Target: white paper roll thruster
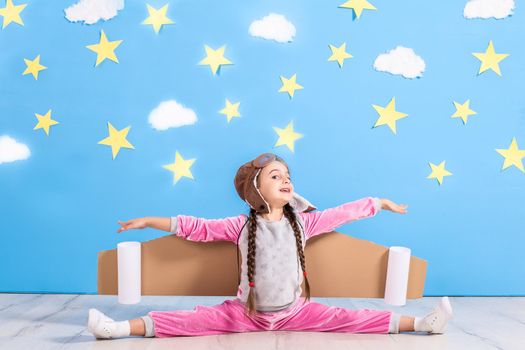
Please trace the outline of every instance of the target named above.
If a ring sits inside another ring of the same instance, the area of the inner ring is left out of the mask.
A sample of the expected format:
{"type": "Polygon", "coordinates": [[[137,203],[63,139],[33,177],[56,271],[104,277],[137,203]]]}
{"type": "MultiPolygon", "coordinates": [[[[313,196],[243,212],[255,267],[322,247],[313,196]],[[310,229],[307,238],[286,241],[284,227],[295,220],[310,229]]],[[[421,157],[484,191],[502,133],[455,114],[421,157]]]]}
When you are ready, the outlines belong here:
{"type": "Polygon", "coordinates": [[[389,250],[387,271],[385,289],[385,295],[384,297],[385,303],[392,305],[401,306],[406,304],[406,300],[409,272],[411,251],[408,247],[392,246],[389,250]]]}
{"type": "Polygon", "coordinates": [[[118,302],[121,304],[135,304],[141,301],[141,242],[122,242],[117,244],[118,282],[118,302]]]}

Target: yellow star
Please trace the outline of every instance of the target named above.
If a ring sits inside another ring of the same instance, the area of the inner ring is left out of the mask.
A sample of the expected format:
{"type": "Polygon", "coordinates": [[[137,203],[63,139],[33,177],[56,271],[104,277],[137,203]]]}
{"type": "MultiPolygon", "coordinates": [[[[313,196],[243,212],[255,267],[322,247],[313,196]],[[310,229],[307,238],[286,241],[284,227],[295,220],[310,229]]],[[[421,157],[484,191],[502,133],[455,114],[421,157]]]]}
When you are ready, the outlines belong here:
{"type": "Polygon", "coordinates": [[[23,26],[24,25],[23,21],[20,16],[21,11],[27,6],[27,4],[15,5],[13,4],[12,0],[6,0],[6,5],[4,8],[0,8],[0,16],[3,16],[3,23],[2,30],[6,27],[12,22],[18,23],[23,26]]]}
{"type": "Polygon", "coordinates": [[[191,165],[192,166],[196,159],[190,159],[186,160],[180,155],[178,151],[176,151],[175,162],[162,167],[173,172],[174,174],[174,180],[173,184],[176,184],[178,180],[184,176],[189,178],[194,179],[190,169],[191,165]]]}
{"type": "Polygon", "coordinates": [[[286,92],[288,93],[290,98],[293,98],[295,90],[299,90],[304,88],[300,85],[296,83],[296,74],[292,74],[294,75],[292,77],[288,79],[282,76],[280,76],[281,81],[283,85],[282,86],[278,92],[286,92]]]}
{"type": "Polygon", "coordinates": [[[206,45],[205,44],[206,57],[198,63],[201,65],[209,65],[214,75],[218,72],[222,65],[229,65],[234,64],[226,58],[224,56],[225,49],[225,45],[218,49],[214,50],[206,45]]]}
{"type": "Polygon", "coordinates": [[[32,74],[35,80],[37,80],[39,71],[47,69],[48,68],[40,64],[40,55],[38,55],[33,61],[24,58],[25,63],[27,67],[23,73],[21,75],[32,74]]]}
{"type": "Polygon", "coordinates": [[[461,118],[463,121],[464,125],[466,124],[468,120],[467,121],[468,116],[472,115],[476,115],[477,113],[469,108],[470,99],[463,103],[465,104],[461,104],[454,101],[454,106],[455,104],[456,112],[450,117],[453,118],[461,118]]]}
{"type": "Polygon", "coordinates": [[[158,34],[163,25],[174,24],[174,22],[165,15],[168,9],[168,4],[166,4],[161,8],[157,10],[150,5],[146,3],[149,14],[148,18],[141,23],[147,25],[152,25],[156,33],[158,34]]]}
{"type": "Polygon", "coordinates": [[[339,7],[344,8],[348,8],[353,10],[356,17],[359,19],[361,14],[363,10],[367,9],[368,10],[377,10],[372,4],[365,0],[349,0],[339,6],[339,7]]]}
{"type": "Polygon", "coordinates": [[[510,55],[508,54],[499,54],[495,53],[495,52],[492,40],[489,43],[489,44],[485,53],[473,53],[474,56],[481,61],[480,69],[479,70],[478,75],[484,72],[489,69],[491,69],[496,73],[501,76],[500,69],[498,63],[510,55]]]}
{"type": "Polygon", "coordinates": [[[434,164],[429,162],[429,164],[432,170],[431,174],[426,178],[429,179],[435,178],[438,182],[440,186],[441,185],[443,180],[443,177],[452,175],[452,173],[451,173],[445,169],[445,161],[443,161],[437,166],[434,164]]]}
{"type": "Polygon", "coordinates": [[[101,35],[100,40],[98,44],[88,45],[86,47],[91,50],[97,53],[97,58],[95,67],[97,66],[106,59],[109,59],[117,63],[119,63],[118,59],[114,51],[124,40],[108,41],[108,40],[103,30],[101,30],[101,35]]]}
{"type": "Polygon", "coordinates": [[[291,121],[286,127],[285,129],[274,127],[275,132],[279,135],[279,138],[274,147],[285,145],[293,152],[294,152],[294,142],[298,139],[303,137],[303,135],[298,133],[294,132],[293,127],[293,121],[291,121]]]}
{"type": "Polygon", "coordinates": [[[394,134],[396,134],[396,121],[400,119],[404,118],[409,115],[395,110],[395,97],[393,97],[389,103],[385,108],[375,105],[372,106],[380,116],[376,122],[374,128],[378,126],[384,125],[388,125],[394,134]]]}
{"type": "Polygon", "coordinates": [[[344,59],[353,57],[352,55],[346,52],[346,43],[343,43],[340,47],[332,46],[334,45],[329,45],[330,48],[332,52],[332,54],[328,60],[329,61],[337,61],[339,65],[340,69],[343,65],[344,61],[344,59]]]}
{"type": "Polygon", "coordinates": [[[37,116],[38,122],[36,126],[35,126],[33,130],[36,130],[41,128],[45,130],[46,135],[49,135],[49,132],[50,126],[58,124],[60,124],[56,121],[51,119],[51,115],[52,111],[51,108],[46,114],[42,116],[42,115],[35,113],[36,118],[37,116]]]}
{"type": "Polygon", "coordinates": [[[219,113],[223,114],[227,116],[227,121],[230,122],[230,120],[234,117],[240,117],[240,115],[238,111],[239,105],[240,107],[240,102],[233,104],[227,99],[226,100],[226,106],[219,113]]]}
{"type": "Polygon", "coordinates": [[[525,157],[525,150],[520,150],[515,137],[513,137],[512,141],[508,149],[496,149],[497,152],[505,158],[504,163],[502,169],[503,170],[513,165],[515,166],[523,172],[525,172],[522,161],[522,158],[525,157]]]}
{"type": "Polygon", "coordinates": [[[108,121],[109,136],[102,140],[97,143],[99,144],[111,146],[112,150],[113,159],[115,159],[121,147],[127,148],[134,149],[134,147],[126,138],[127,135],[131,126],[129,126],[119,131],[114,128],[112,124],[108,121]]]}

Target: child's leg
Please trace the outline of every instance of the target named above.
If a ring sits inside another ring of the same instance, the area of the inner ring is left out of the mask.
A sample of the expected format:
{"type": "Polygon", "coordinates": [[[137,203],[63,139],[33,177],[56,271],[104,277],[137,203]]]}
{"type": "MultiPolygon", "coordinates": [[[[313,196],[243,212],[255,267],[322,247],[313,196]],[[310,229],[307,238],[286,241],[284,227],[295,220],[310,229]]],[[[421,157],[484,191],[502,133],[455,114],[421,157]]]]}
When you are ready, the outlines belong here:
{"type": "Polygon", "coordinates": [[[221,304],[213,306],[197,306],[191,311],[186,310],[182,311],[153,311],[148,313],[154,324],[154,333],[156,337],[189,336],[211,335],[238,332],[261,331],[268,330],[268,324],[263,320],[255,319],[244,314],[244,305],[236,299],[225,301],[221,304]]]}
{"type": "Polygon", "coordinates": [[[447,297],[443,297],[438,304],[432,311],[422,318],[416,317],[405,316],[389,311],[385,311],[364,309],[354,310],[337,307],[328,306],[312,301],[308,302],[301,298],[300,306],[292,313],[287,317],[271,325],[270,329],[279,330],[325,331],[334,332],[365,333],[396,333],[404,331],[423,331],[433,333],[443,333],[448,321],[452,318],[452,308],[447,297]]]}
{"type": "Polygon", "coordinates": [[[407,332],[414,331],[414,317],[406,316],[402,316],[400,317],[399,328],[399,332],[407,332]]]}
{"type": "Polygon", "coordinates": [[[98,339],[108,339],[126,336],[130,336],[130,322],[126,321],[122,321],[118,322],[114,320],[98,310],[91,307],[88,314],[88,330],[98,339]]]}
{"type": "Polygon", "coordinates": [[[414,320],[414,331],[424,331],[437,334],[443,334],[447,326],[449,320],[453,317],[453,313],[449,298],[445,296],[439,299],[439,301],[432,311],[423,317],[416,317],[414,320]]]}
{"type": "Polygon", "coordinates": [[[88,328],[98,339],[117,338],[132,335],[151,337],[188,336],[219,334],[237,332],[260,331],[268,330],[269,323],[263,318],[255,319],[244,314],[244,305],[239,300],[225,300],[222,304],[211,306],[196,306],[192,311],[153,311],[139,318],[119,322],[112,319],[95,309],[89,309],[88,328]]]}
{"type": "Polygon", "coordinates": [[[146,331],[145,322],[143,318],[141,317],[142,318],[138,318],[130,320],[129,319],[130,327],[130,335],[139,336],[144,336],[146,335],[146,331]]]}
{"type": "MultiPolygon", "coordinates": [[[[150,316],[144,316],[134,319],[128,320],[130,327],[130,336],[139,336],[154,337],[154,328],[153,321],[150,316]]],[[[121,322],[126,322],[125,320],[121,322]]]]}
{"type": "Polygon", "coordinates": [[[399,324],[399,332],[409,331],[407,332],[416,331],[420,331],[440,334],[444,332],[448,322],[453,317],[452,307],[448,298],[449,297],[442,297],[432,311],[423,317],[419,317],[401,316],[399,324]]]}
{"type": "Polygon", "coordinates": [[[272,328],[274,330],[288,330],[330,332],[365,333],[395,333],[399,332],[399,324],[401,316],[390,311],[363,309],[355,310],[338,307],[330,306],[311,301],[303,303],[304,298],[301,298],[301,306],[293,313],[287,317],[275,323],[272,328]]]}

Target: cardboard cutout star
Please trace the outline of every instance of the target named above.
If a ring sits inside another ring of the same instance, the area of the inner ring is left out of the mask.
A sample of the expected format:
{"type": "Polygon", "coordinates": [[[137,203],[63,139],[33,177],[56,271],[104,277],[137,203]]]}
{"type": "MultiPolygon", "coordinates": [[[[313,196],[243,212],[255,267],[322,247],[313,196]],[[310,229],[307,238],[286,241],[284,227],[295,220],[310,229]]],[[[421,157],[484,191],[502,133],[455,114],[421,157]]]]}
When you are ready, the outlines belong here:
{"type": "Polygon", "coordinates": [[[88,45],[86,47],[91,50],[97,53],[97,58],[95,66],[97,66],[106,59],[109,59],[117,63],[119,63],[118,59],[114,51],[124,40],[108,41],[108,40],[103,30],[101,30],[100,40],[98,44],[88,45]]]}
{"type": "Polygon", "coordinates": [[[228,123],[230,122],[233,117],[240,117],[240,113],[239,113],[238,109],[240,105],[240,102],[239,102],[232,104],[227,98],[226,100],[226,104],[225,106],[219,113],[226,115],[228,123]]]}
{"type": "Polygon", "coordinates": [[[225,65],[229,65],[233,64],[231,61],[224,57],[225,50],[226,46],[225,45],[220,48],[215,50],[206,45],[205,44],[206,57],[198,63],[201,65],[209,65],[211,70],[214,75],[220,70],[221,66],[225,65]]]}
{"type": "Polygon", "coordinates": [[[340,47],[332,46],[334,45],[329,45],[330,48],[333,54],[329,57],[328,61],[337,61],[340,68],[342,68],[345,59],[354,57],[352,55],[346,52],[346,43],[343,43],[340,47]]]}
{"type": "Polygon", "coordinates": [[[493,70],[497,74],[501,77],[501,74],[499,66],[499,62],[509,56],[509,54],[498,54],[495,52],[492,40],[490,40],[487,50],[483,53],[473,53],[474,56],[481,61],[481,64],[478,73],[478,75],[484,72],[489,69],[493,70]]]}
{"type": "Polygon", "coordinates": [[[192,166],[196,159],[189,159],[185,160],[178,151],[176,151],[175,162],[162,167],[174,173],[174,179],[173,184],[176,184],[180,178],[185,177],[192,179],[194,179],[190,169],[191,165],[192,166]]]}
{"type": "Polygon", "coordinates": [[[9,24],[13,22],[18,24],[24,26],[23,20],[21,19],[20,14],[24,9],[28,5],[26,4],[14,5],[12,0],[6,0],[6,6],[0,9],[0,14],[3,18],[3,22],[2,29],[6,28],[9,24]]]}
{"type": "Polygon", "coordinates": [[[40,55],[38,55],[33,61],[24,58],[24,61],[26,65],[26,68],[22,74],[22,75],[31,74],[32,74],[35,80],[38,80],[39,71],[47,69],[48,68],[40,64],[40,55]]]}
{"type": "Polygon", "coordinates": [[[168,9],[169,4],[165,4],[162,8],[156,9],[150,5],[146,4],[149,15],[149,17],[144,20],[141,24],[148,25],[152,25],[154,29],[155,33],[159,33],[163,25],[174,24],[174,22],[169,18],[168,18],[166,14],[168,9]]]}
{"type": "Polygon", "coordinates": [[[275,132],[279,135],[279,138],[274,147],[285,145],[293,152],[294,152],[294,142],[299,139],[303,137],[303,135],[295,132],[293,129],[293,121],[291,121],[286,127],[285,129],[274,127],[275,132]]]}
{"type": "Polygon", "coordinates": [[[341,8],[345,8],[352,9],[357,19],[359,19],[364,9],[365,10],[378,10],[372,4],[365,0],[349,0],[339,6],[341,8]]]}
{"type": "Polygon", "coordinates": [[[284,92],[288,93],[290,98],[294,97],[295,90],[300,90],[304,87],[296,83],[296,74],[294,74],[288,79],[282,76],[280,76],[281,81],[283,85],[282,86],[279,91],[280,92],[284,92]]]}
{"type": "Polygon", "coordinates": [[[404,118],[408,116],[408,114],[400,112],[395,110],[395,97],[393,97],[386,107],[376,106],[378,105],[373,105],[373,107],[380,116],[376,122],[374,128],[378,126],[384,125],[388,125],[392,132],[396,135],[396,124],[397,120],[404,118]]]}
{"type": "Polygon", "coordinates": [[[438,166],[434,165],[436,164],[430,163],[429,164],[432,170],[431,174],[426,178],[430,179],[434,178],[438,180],[439,185],[441,185],[445,176],[450,176],[453,174],[452,173],[446,170],[445,167],[445,161],[442,161],[438,166]]]}
{"type": "Polygon", "coordinates": [[[514,136],[508,149],[496,149],[497,152],[505,158],[502,168],[503,171],[511,166],[516,167],[523,172],[525,172],[522,160],[525,156],[525,149],[519,149],[518,144],[514,136]]]}
{"type": "Polygon", "coordinates": [[[462,104],[459,103],[454,101],[454,106],[455,104],[456,112],[450,117],[453,118],[461,118],[463,121],[464,125],[466,124],[468,120],[468,116],[477,114],[475,111],[471,110],[469,106],[470,100],[468,100],[462,104]]]}
{"type": "Polygon", "coordinates": [[[45,133],[49,136],[49,134],[50,126],[55,125],[60,123],[56,121],[51,119],[52,110],[50,108],[46,114],[42,116],[42,115],[35,113],[36,118],[37,116],[38,122],[36,126],[35,126],[33,130],[42,129],[44,129],[45,133]]]}
{"type": "Polygon", "coordinates": [[[102,140],[97,143],[99,144],[106,145],[111,147],[113,159],[115,159],[121,147],[122,148],[134,149],[134,147],[126,138],[128,133],[131,126],[129,126],[121,130],[120,131],[114,128],[112,124],[109,121],[108,124],[109,136],[102,140]]]}

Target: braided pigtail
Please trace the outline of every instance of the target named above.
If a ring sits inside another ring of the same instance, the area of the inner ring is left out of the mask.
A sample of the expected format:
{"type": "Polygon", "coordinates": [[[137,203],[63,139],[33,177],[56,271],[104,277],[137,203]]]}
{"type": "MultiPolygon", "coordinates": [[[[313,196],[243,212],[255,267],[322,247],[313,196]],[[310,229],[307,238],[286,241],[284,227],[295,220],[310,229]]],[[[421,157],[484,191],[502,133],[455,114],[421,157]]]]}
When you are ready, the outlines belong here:
{"type": "Polygon", "coordinates": [[[256,217],[256,212],[254,209],[250,209],[249,221],[248,225],[248,250],[247,255],[248,279],[250,288],[246,304],[247,306],[248,312],[251,316],[256,310],[255,304],[254,281],[255,269],[256,237],[256,230],[257,226],[256,217]]]}

